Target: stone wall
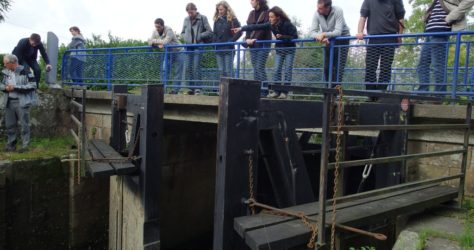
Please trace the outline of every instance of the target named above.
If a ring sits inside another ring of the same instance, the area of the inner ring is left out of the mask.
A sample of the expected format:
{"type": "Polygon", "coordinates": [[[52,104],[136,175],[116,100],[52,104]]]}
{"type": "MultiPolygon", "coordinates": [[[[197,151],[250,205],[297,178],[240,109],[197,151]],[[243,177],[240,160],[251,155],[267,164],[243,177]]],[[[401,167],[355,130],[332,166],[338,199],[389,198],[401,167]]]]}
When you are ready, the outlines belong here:
{"type": "Polygon", "coordinates": [[[107,249],[108,190],[108,179],[89,179],[85,178],[78,184],[76,174],[68,164],[62,164],[59,158],[5,162],[0,163],[0,250],[29,249],[66,249],[70,248],[79,249],[107,249]]]}
{"type": "MultiPolygon", "coordinates": [[[[407,161],[408,171],[408,175],[409,181],[423,180],[443,177],[455,175],[460,173],[461,169],[462,154],[457,154],[453,155],[425,158],[407,161]]],[[[462,149],[463,136],[460,132],[446,131],[434,131],[432,132],[417,132],[411,134],[409,144],[408,151],[410,154],[435,152],[462,149]]],[[[474,147],[470,145],[468,155],[465,189],[466,195],[470,196],[474,196],[474,161],[472,156],[474,147]]],[[[455,179],[454,181],[445,182],[452,186],[457,186],[459,182],[455,179]]],[[[474,136],[471,135],[470,143],[474,143],[474,136]]]]}
{"type": "MultiPolygon", "coordinates": [[[[69,118],[70,110],[70,99],[64,95],[63,91],[51,90],[52,91],[38,92],[38,105],[31,108],[30,117],[30,121],[32,137],[49,137],[69,135],[69,130],[71,127],[71,119],[69,118]]],[[[3,119],[4,111],[0,109],[0,121],[1,119],[0,134],[1,138],[5,138],[4,123],[3,119]]],[[[4,95],[0,93],[0,103],[3,102],[4,95]]]]}

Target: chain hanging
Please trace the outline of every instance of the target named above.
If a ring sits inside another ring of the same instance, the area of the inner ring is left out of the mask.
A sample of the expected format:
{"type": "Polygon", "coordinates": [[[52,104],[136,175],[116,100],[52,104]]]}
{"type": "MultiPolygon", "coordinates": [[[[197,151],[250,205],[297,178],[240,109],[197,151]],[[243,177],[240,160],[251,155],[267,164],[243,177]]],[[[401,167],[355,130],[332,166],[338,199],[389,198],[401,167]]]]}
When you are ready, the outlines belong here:
{"type": "MultiPolygon", "coordinates": [[[[253,171],[254,173],[253,166],[253,150],[250,150],[246,153],[248,153],[248,158],[249,184],[249,196],[251,200],[255,200],[254,193],[254,178],[253,171]]],[[[251,214],[254,215],[256,214],[255,208],[252,203],[251,205],[249,202],[249,206],[251,210],[251,214]]]]}
{"type": "Polygon", "coordinates": [[[340,167],[341,149],[341,140],[343,120],[343,90],[341,84],[335,87],[337,88],[339,97],[338,102],[337,127],[336,134],[336,153],[335,157],[334,180],[333,194],[332,203],[332,214],[331,235],[331,250],[335,250],[335,239],[336,217],[336,198],[338,190],[339,172],[340,167]]]}
{"type": "Polygon", "coordinates": [[[316,237],[318,233],[318,229],[316,224],[310,222],[310,218],[302,212],[293,212],[280,209],[264,204],[257,202],[255,198],[254,187],[254,176],[253,155],[254,151],[250,149],[245,152],[248,156],[248,163],[249,185],[249,198],[246,202],[250,209],[252,215],[256,215],[256,207],[262,208],[266,212],[272,214],[281,216],[294,217],[301,219],[303,224],[310,228],[311,232],[311,236],[307,244],[307,248],[314,248],[316,237]]]}
{"type": "Polygon", "coordinates": [[[259,203],[255,200],[254,199],[251,199],[247,200],[248,205],[252,207],[258,207],[264,209],[262,212],[278,216],[292,217],[299,218],[305,226],[307,226],[311,231],[311,236],[309,240],[308,239],[307,247],[311,249],[313,249],[315,245],[316,237],[318,233],[318,228],[316,224],[315,223],[311,223],[311,219],[306,215],[302,212],[295,212],[281,209],[270,206],[265,204],[259,203]]]}

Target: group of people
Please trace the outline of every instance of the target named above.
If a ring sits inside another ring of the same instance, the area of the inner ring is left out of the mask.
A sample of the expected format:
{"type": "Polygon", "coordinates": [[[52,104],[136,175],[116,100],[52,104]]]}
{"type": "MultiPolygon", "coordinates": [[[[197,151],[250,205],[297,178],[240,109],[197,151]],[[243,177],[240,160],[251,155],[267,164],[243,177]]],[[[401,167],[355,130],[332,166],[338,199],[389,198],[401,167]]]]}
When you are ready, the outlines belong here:
{"type": "MultiPolygon", "coordinates": [[[[188,14],[184,21],[181,35],[188,46],[183,49],[171,28],[164,26],[164,21],[159,18],[155,20],[155,29],[148,43],[153,46],[178,45],[171,49],[172,55],[169,63],[163,64],[169,76],[172,72],[171,67],[175,69],[173,74],[174,86],[172,93],[178,93],[184,75],[183,70],[192,87],[202,79],[199,65],[203,51],[199,44],[206,43],[224,43],[237,41],[246,31],[244,46],[251,48],[250,52],[251,62],[254,69],[254,80],[267,82],[265,67],[271,44],[257,42],[263,40],[272,40],[272,32],[274,38],[281,41],[275,44],[275,70],[272,81],[276,83],[291,84],[296,45],[292,40],[298,38],[297,30],[283,10],[277,6],[269,8],[267,0],[249,0],[252,7],[245,26],[241,26],[232,9],[225,0],[216,4],[213,30],[209,24],[207,17],[197,12],[196,4],[190,3],[185,7],[188,14]]],[[[356,38],[361,40],[365,38],[364,28],[368,35],[380,35],[403,34],[405,10],[402,0],[364,0],[360,10],[360,16],[356,38]]],[[[401,39],[397,37],[368,38],[366,57],[365,83],[367,90],[386,90],[391,78],[391,69],[396,48],[401,39]]],[[[446,48],[449,35],[440,34],[427,37],[423,44],[417,71],[420,85],[419,91],[428,91],[430,84],[430,66],[433,64],[435,91],[446,91],[446,48]]],[[[425,32],[439,32],[458,31],[466,28],[466,14],[474,4],[474,0],[434,0],[425,15],[425,32]]],[[[310,31],[311,36],[318,42],[329,45],[331,38],[351,36],[341,8],[332,5],[332,0],[318,0],[310,31]]],[[[324,71],[325,80],[336,85],[342,82],[349,49],[349,39],[339,39],[334,41],[333,58],[333,65],[330,65],[331,46],[326,46],[325,52],[324,71]]],[[[234,45],[217,45],[216,50],[216,59],[221,76],[232,76],[232,68],[234,56],[234,45]]],[[[287,93],[269,92],[268,98],[286,98],[287,93]]],[[[187,94],[199,94],[200,90],[196,87],[187,94]]]]}
{"type": "MultiPolygon", "coordinates": [[[[209,23],[207,17],[199,13],[195,4],[189,2],[186,6],[187,16],[184,20],[181,36],[187,45],[184,50],[174,32],[160,17],[155,20],[155,30],[148,41],[151,46],[162,48],[167,47],[171,55],[162,64],[166,73],[174,76],[175,86],[171,93],[179,93],[184,69],[186,69],[187,79],[192,80],[192,88],[188,94],[200,94],[197,84],[201,79],[200,62],[202,58],[202,44],[235,42],[246,32],[244,46],[250,48],[251,63],[254,69],[254,79],[263,82],[267,81],[265,66],[269,53],[270,44],[258,42],[272,39],[272,34],[279,41],[275,46],[275,71],[272,81],[278,83],[291,84],[296,43],[292,40],[298,38],[297,29],[282,9],[277,6],[269,8],[267,0],[249,0],[252,7],[245,26],[241,25],[229,4],[225,0],[216,4],[213,29],[209,23]]],[[[29,108],[36,103],[36,90],[40,81],[41,73],[36,54],[40,52],[46,64],[46,71],[52,70],[49,59],[38,34],[33,34],[28,38],[21,39],[11,54],[5,55],[3,59],[3,79],[0,85],[0,90],[5,93],[2,105],[5,111],[5,120],[7,131],[6,151],[15,151],[17,142],[16,125],[21,122],[22,145],[20,151],[27,151],[30,140],[29,119],[29,108]]],[[[364,27],[369,35],[403,34],[405,11],[402,0],[364,0],[361,8],[356,39],[364,39],[364,27]]],[[[391,77],[391,69],[396,46],[401,41],[397,37],[369,38],[367,49],[365,77],[366,90],[386,90],[391,77]]],[[[446,92],[446,48],[449,35],[429,35],[422,47],[418,70],[420,91],[428,91],[430,82],[430,65],[433,64],[435,91],[446,92]]],[[[431,33],[464,30],[466,26],[466,14],[474,4],[474,0],[434,0],[425,14],[425,31],[431,33]]],[[[331,38],[351,36],[345,20],[342,9],[332,5],[332,0],[318,0],[311,28],[311,36],[318,42],[329,45],[331,38]]],[[[325,81],[337,84],[343,81],[343,74],[347,59],[349,39],[339,39],[334,41],[333,62],[330,66],[330,46],[326,46],[324,68],[325,81]]],[[[232,76],[234,53],[234,45],[222,44],[216,46],[216,59],[221,76],[232,76]]],[[[70,70],[69,74],[74,81],[81,82],[85,58],[79,50],[71,55],[70,70]]],[[[67,49],[85,49],[85,41],[78,27],[74,26],[69,29],[73,37],[67,49]]],[[[267,97],[287,99],[287,92],[270,92],[267,97]]]]}
{"type": "MultiPolygon", "coordinates": [[[[37,103],[37,98],[36,91],[39,86],[41,78],[41,69],[37,62],[38,50],[46,64],[45,70],[49,72],[52,68],[49,58],[41,41],[40,35],[33,33],[29,37],[21,39],[13,50],[11,54],[4,55],[3,60],[2,81],[0,85],[0,91],[4,92],[4,97],[0,107],[4,110],[4,118],[7,135],[7,142],[5,146],[5,152],[11,152],[16,151],[17,141],[17,125],[20,124],[22,141],[21,146],[18,152],[22,153],[27,151],[30,143],[30,127],[29,123],[30,117],[30,108],[37,103]]],[[[68,44],[68,49],[80,49],[85,48],[85,40],[82,36],[78,27],[74,26],[69,29],[72,35],[72,41],[68,44]]],[[[71,60],[71,78],[82,79],[83,59],[79,56],[73,56],[71,60]]]]}
{"type": "MultiPolygon", "coordinates": [[[[200,94],[200,89],[196,87],[201,78],[200,63],[203,51],[199,44],[208,43],[224,43],[235,42],[242,36],[242,32],[246,30],[245,41],[245,46],[250,48],[251,61],[254,68],[254,80],[266,81],[265,65],[267,60],[270,44],[256,42],[260,40],[272,40],[272,32],[276,39],[283,41],[276,44],[277,52],[275,56],[276,72],[273,78],[274,82],[280,82],[283,75],[285,83],[291,83],[292,70],[296,45],[292,40],[298,38],[297,30],[283,10],[277,6],[269,8],[266,0],[249,0],[253,9],[249,14],[246,27],[241,25],[230,5],[225,0],[216,4],[213,29],[209,24],[207,17],[199,13],[194,3],[187,3],[186,8],[187,16],[184,20],[181,35],[187,46],[183,49],[180,42],[171,28],[164,25],[164,20],[160,18],[155,19],[155,28],[149,41],[149,45],[161,48],[168,45],[170,54],[167,63],[163,62],[163,66],[167,75],[173,75],[174,87],[170,93],[174,94],[178,93],[184,76],[190,80],[191,89],[186,94],[200,94]]],[[[216,45],[216,59],[220,75],[224,77],[232,76],[232,72],[234,56],[234,46],[228,44],[216,45]]],[[[286,93],[270,93],[268,97],[286,98],[286,93]]]]}

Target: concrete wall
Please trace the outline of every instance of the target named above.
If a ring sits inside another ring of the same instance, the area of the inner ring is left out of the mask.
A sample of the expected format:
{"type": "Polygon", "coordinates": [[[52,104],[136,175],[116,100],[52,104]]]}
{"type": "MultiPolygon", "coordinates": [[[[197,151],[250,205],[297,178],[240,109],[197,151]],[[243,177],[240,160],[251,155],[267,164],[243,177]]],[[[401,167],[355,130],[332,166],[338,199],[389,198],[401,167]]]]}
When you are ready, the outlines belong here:
{"type": "MultiPolygon", "coordinates": [[[[165,132],[164,145],[165,155],[162,167],[162,176],[160,182],[160,232],[162,249],[204,249],[209,249],[212,241],[213,216],[216,142],[216,126],[212,124],[197,124],[193,123],[179,124],[168,121],[165,124],[165,132]]],[[[143,244],[144,212],[139,192],[130,177],[121,177],[113,176],[110,182],[110,212],[109,249],[135,249],[143,244]]]]}
{"type": "Polygon", "coordinates": [[[79,249],[106,249],[107,245],[108,191],[108,179],[84,179],[78,185],[76,174],[68,164],[62,164],[58,158],[9,162],[1,162],[0,167],[0,250],[23,249],[66,249],[70,248],[79,249]]]}
{"type": "MultiPolygon", "coordinates": [[[[459,174],[461,170],[462,154],[457,154],[455,155],[451,155],[438,157],[426,158],[415,160],[411,160],[407,162],[408,166],[408,176],[410,181],[438,178],[459,174]]],[[[444,151],[462,149],[463,136],[460,132],[450,131],[434,131],[430,132],[411,132],[408,151],[410,153],[423,153],[444,151]]],[[[474,161],[472,156],[474,148],[471,144],[469,148],[465,190],[467,196],[474,196],[474,161]]],[[[446,183],[453,186],[458,186],[459,181],[450,181],[446,183]]],[[[474,143],[474,137],[472,134],[469,142],[474,143]]]]}

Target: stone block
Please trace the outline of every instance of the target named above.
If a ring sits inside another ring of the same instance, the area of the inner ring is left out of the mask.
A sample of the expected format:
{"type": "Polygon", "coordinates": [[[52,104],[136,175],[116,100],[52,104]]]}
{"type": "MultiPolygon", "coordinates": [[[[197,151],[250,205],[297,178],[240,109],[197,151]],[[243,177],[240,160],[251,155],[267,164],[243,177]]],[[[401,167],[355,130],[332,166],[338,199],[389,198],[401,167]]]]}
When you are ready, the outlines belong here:
{"type": "Polygon", "coordinates": [[[437,238],[429,237],[426,241],[424,248],[424,250],[461,250],[461,247],[460,247],[458,242],[456,242],[446,239],[441,238],[437,238]]]}
{"type": "Polygon", "coordinates": [[[418,233],[410,231],[405,230],[400,233],[400,234],[392,250],[416,250],[417,248],[418,243],[420,242],[420,238],[418,233]]]}
{"type": "Polygon", "coordinates": [[[102,127],[103,121],[103,116],[99,114],[94,114],[86,113],[85,122],[87,127],[102,127]]]}
{"type": "Polygon", "coordinates": [[[111,115],[103,115],[103,117],[102,122],[103,122],[101,127],[105,128],[109,128],[110,130],[112,123],[112,119],[111,115]]]}

